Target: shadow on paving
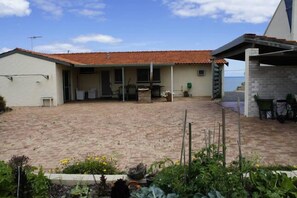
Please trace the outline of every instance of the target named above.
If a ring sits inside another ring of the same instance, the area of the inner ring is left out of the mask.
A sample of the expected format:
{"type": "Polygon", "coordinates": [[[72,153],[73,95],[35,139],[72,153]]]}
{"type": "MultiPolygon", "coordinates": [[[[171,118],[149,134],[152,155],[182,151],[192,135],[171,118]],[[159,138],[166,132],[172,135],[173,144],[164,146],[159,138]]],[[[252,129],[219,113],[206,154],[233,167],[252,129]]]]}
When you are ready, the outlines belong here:
{"type": "Polygon", "coordinates": [[[240,114],[244,115],[244,92],[225,92],[223,97],[220,103],[220,105],[224,107],[232,110],[233,111],[238,112],[238,97],[240,102],[239,101],[240,114]]]}

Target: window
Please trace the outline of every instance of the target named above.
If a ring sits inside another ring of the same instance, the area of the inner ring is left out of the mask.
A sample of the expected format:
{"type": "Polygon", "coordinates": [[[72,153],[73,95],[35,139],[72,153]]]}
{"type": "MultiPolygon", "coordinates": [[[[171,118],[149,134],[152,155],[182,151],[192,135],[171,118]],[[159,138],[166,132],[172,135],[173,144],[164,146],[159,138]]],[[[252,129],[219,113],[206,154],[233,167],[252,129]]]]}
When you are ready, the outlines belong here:
{"type": "MultiPolygon", "coordinates": [[[[149,82],[150,80],[150,69],[137,69],[137,82],[143,83],[144,82],[149,82]]],[[[160,69],[156,68],[157,69],[153,69],[153,82],[160,82],[160,69]]]]}
{"type": "Polygon", "coordinates": [[[115,84],[121,84],[122,82],[122,70],[120,69],[115,69],[114,72],[115,78],[114,78],[115,80],[115,84]]]}
{"type": "Polygon", "coordinates": [[[198,71],[197,75],[200,76],[205,76],[205,70],[198,70],[198,71]]]}

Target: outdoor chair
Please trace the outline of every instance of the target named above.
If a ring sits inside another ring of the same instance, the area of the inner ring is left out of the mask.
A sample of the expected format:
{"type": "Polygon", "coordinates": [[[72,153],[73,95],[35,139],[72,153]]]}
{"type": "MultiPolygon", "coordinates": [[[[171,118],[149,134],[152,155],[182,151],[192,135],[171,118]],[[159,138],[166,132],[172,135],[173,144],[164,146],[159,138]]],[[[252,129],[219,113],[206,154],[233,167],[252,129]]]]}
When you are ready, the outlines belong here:
{"type": "Polygon", "coordinates": [[[254,97],[259,109],[259,117],[262,121],[262,116],[263,114],[265,119],[269,118],[274,119],[274,108],[273,99],[260,99],[256,94],[254,97]]]}
{"type": "Polygon", "coordinates": [[[286,98],[287,104],[288,115],[287,116],[288,119],[292,119],[293,121],[297,122],[297,99],[296,97],[297,95],[289,94],[288,94],[286,98]]]}
{"type": "Polygon", "coordinates": [[[77,88],[76,93],[76,99],[79,100],[84,100],[85,98],[85,91],[81,90],[78,90],[77,88]]]}

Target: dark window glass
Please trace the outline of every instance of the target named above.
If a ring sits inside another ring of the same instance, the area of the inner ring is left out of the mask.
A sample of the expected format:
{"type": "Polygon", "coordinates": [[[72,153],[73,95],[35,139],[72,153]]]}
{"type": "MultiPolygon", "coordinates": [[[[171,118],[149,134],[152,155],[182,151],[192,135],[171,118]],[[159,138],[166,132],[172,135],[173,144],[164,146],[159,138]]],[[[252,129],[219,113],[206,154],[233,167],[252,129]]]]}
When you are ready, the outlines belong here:
{"type": "Polygon", "coordinates": [[[122,70],[120,69],[116,69],[114,70],[115,78],[115,84],[119,84],[122,83],[122,70]]]}
{"type": "MultiPolygon", "coordinates": [[[[150,80],[150,69],[137,69],[137,82],[149,82],[150,80]]],[[[153,82],[160,82],[160,69],[153,69],[153,82]]]]}

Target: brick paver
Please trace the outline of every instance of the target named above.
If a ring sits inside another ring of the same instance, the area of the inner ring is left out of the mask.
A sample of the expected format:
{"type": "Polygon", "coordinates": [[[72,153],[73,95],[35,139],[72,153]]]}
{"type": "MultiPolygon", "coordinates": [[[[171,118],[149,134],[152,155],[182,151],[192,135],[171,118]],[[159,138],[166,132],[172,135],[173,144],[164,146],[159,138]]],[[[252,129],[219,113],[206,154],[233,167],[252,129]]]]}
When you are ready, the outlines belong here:
{"type": "MultiPolygon", "coordinates": [[[[204,146],[204,129],[213,129],[221,120],[221,108],[216,102],[199,98],[181,98],[172,103],[159,101],[149,104],[139,104],[135,102],[99,101],[80,103],[71,103],[52,108],[40,107],[19,107],[10,112],[0,115],[0,160],[9,160],[12,155],[26,155],[31,158],[31,165],[42,165],[45,169],[54,168],[59,165],[59,160],[68,157],[83,157],[88,153],[112,155],[117,158],[120,169],[124,169],[141,162],[149,164],[156,160],[169,157],[175,160],[179,159],[184,115],[184,110],[188,109],[188,121],[193,123],[193,146],[195,151],[204,146]]],[[[242,149],[245,156],[259,156],[263,163],[277,163],[297,165],[297,124],[293,122],[288,122],[281,124],[275,120],[260,120],[256,118],[249,118],[241,117],[242,149]]],[[[238,126],[236,113],[226,109],[228,160],[234,159],[238,154],[237,140],[238,126]]]]}

